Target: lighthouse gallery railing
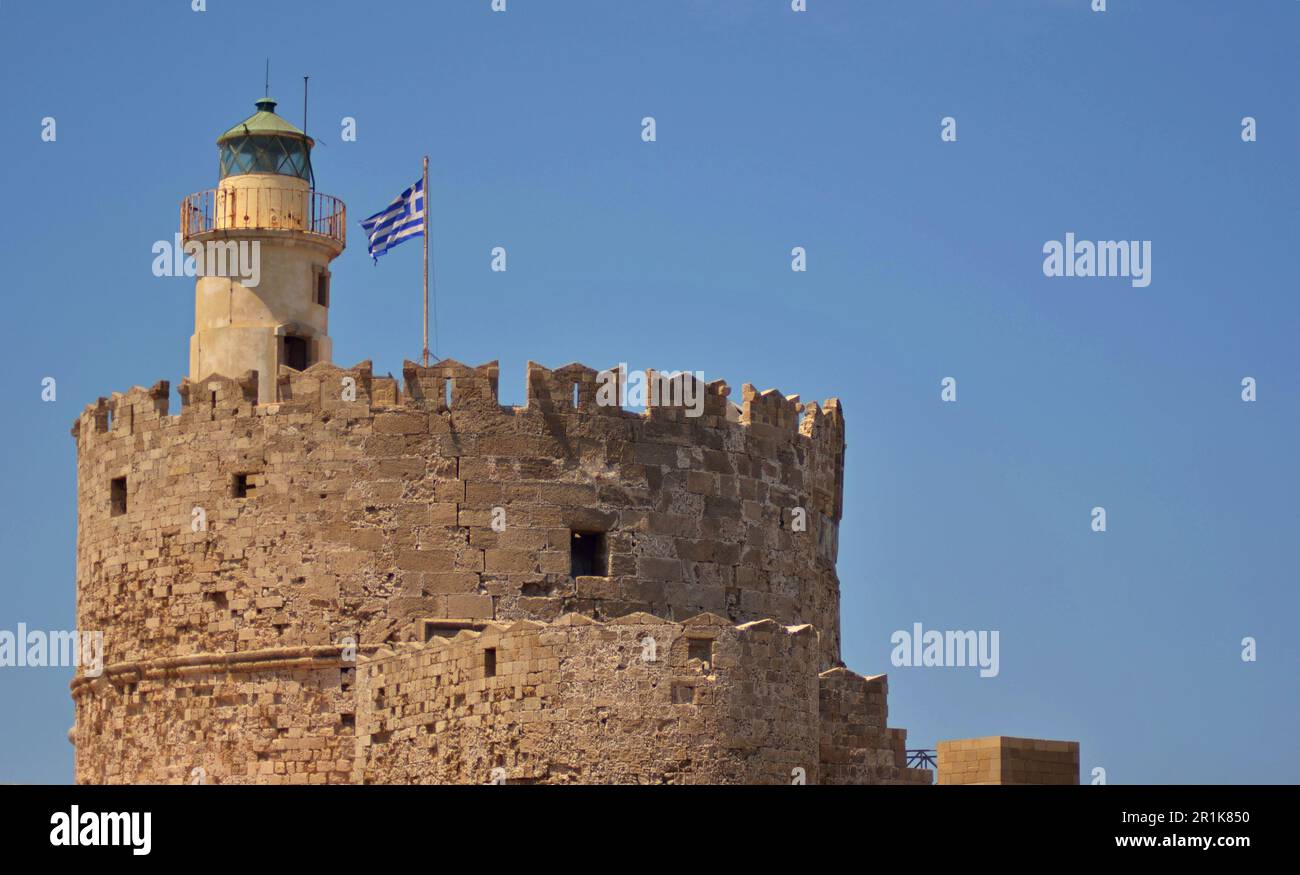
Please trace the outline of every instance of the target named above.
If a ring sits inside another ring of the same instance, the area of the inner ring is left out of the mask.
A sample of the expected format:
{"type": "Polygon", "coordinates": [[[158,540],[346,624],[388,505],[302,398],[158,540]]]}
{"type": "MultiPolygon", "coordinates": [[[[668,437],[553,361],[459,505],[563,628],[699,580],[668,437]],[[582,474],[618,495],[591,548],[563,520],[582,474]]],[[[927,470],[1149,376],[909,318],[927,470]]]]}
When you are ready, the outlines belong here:
{"type": "Polygon", "coordinates": [[[220,188],[202,191],[186,196],[181,205],[180,225],[182,236],[185,241],[198,234],[220,230],[291,230],[324,236],[341,244],[346,245],[346,211],[344,203],[339,199],[319,192],[282,188],[220,188]]]}

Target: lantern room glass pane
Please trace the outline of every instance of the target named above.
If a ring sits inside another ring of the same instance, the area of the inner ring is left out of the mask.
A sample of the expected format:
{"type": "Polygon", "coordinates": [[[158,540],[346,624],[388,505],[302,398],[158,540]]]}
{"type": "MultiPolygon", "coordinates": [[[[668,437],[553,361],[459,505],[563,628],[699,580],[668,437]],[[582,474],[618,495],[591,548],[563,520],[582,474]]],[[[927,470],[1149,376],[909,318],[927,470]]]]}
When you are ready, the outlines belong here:
{"type": "Polygon", "coordinates": [[[220,148],[220,175],[223,180],[226,176],[248,173],[268,173],[292,176],[310,180],[310,168],[309,153],[305,142],[295,138],[272,136],[247,136],[226,141],[220,148]]]}

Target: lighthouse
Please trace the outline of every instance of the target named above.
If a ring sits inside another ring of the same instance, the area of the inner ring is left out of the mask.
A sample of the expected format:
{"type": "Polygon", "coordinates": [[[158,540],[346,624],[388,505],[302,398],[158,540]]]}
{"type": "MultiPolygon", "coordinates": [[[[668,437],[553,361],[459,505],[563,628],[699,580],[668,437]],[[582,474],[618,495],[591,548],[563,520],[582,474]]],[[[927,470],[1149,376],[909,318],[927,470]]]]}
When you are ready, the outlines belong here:
{"type": "Polygon", "coordinates": [[[190,342],[189,379],[196,382],[215,374],[238,378],[250,370],[258,374],[258,399],[264,403],[277,401],[277,378],[282,367],[299,370],[332,358],[327,318],[330,304],[330,264],[345,248],[346,207],[339,199],[316,191],[310,155],[315,141],[275,112],[276,101],[263,96],[252,115],[218,137],[219,169],[218,187],[188,195],[181,204],[181,234],[187,252],[203,265],[196,280],[195,329],[190,342]],[[253,271],[238,269],[252,261],[253,271]]]}

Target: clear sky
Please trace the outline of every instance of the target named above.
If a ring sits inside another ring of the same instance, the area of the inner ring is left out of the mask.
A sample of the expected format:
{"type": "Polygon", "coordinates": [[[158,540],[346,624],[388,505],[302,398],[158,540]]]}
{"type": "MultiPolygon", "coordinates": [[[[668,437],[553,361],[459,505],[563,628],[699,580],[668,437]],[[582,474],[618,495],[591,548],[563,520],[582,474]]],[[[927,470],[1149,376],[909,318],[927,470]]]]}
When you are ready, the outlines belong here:
{"type": "MultiPolygon", "coordinates": [[[[785,0],[511,0],[500,14],[485,0],[396,2],[235,2],[72,3],[0,0],[0,255],[5,266],[0,379],[6,421],[0,439],[0,628],[67,629],[74,623],[75,457],[69,425],[98,396],[185,375],[193,320],[193,279],[153,277],[151,245],[175,234],[180,198],[217,183],[216,135],[251,113],[271,57],[271,90],[287,119],[301,123],[302,76],[309,73],[317,187],[348,202],[350,247],[334,264],[331,324],[336,363],[394,372],[420,351],[420,244],[406,244],[372,266],[358,224],[414,181],[429,154],[440,353],[473,364],[500,359],[502,403],[523,403],[525,361],[697,370],[730,383],[843,401],[849,440],[840,557],[845,662],[857,672],[890,674],[890,724],[907,728],[911,748],[990,733],[1080,740],[1083,781],[1101,766],[1109,783],[1300,781],[1297,560],[1300,417],[1296,233],[1300,115],[1295,96],[1300,3],[1289,0],[1111,0],[1100,14],[1085,0],[811,0],[800,14],[785,0]],[[919,622],[928,630],[998,630],[1001,670],[892,667],[890,634],[919,622]],[[1045,277],[1043,245],[1070,232],[1082,240],[1151,240],[1153,280],[1045,277]],[[507,248],[507,272],[489,270],[494,246],[507,248]],[[792,247],[806,247],[808,270],[791,271],[792,247]],[[957,401],[940,401],[942,378],[957,379],[957,401]],[[1242,117],[1257,119],[1257,142],[1242,142],[1242,117]],[[1107,509],[1107,532],[1091,531],[1093,507],[1107,509]],[[941,142],[942,118],[956,119],[957,141],[941,142]],[[1241,660],[1245,636],[1258,640],[1258,661],[1241,660]],[[357,142],[340,139],[342,118],[356,119],[357,142]],[[40,399],[45,376],[57,378],[57,401],[40,399]],[[656,118],[657,142],[642,142],[644,116],[656,118]],[[57,141],[42,142],[42,118],[56,119],[57,141]],[[1257,380],[1258,401],[1240,399],[1246,376],[1257,380]]],[[[72,774],[70,669],[0,668],[0,781],[68,782],[72,774]]]]}

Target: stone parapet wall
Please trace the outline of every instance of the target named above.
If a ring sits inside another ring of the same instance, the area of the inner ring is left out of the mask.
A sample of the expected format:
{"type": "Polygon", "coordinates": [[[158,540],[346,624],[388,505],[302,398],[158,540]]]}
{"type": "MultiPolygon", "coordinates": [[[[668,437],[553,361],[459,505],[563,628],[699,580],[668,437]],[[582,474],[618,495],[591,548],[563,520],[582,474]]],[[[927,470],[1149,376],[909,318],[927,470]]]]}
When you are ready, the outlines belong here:
{"type": "Polygon", "coordinates": [[[640,613],[601,624],[572,613],[549,625],[523,621],[459,634],[363,659],[358,668],[356,782],[395,783],[706,783],[789,784],[796,769],[802,769],[810,784],[818,780],[817,633],[811,626],[785,627],[770,620],[734,626],[718,616],[702,615],[677,623],[640,613]]]}
{"type": "Polygon", "coordinates": [[[721,381],[706,386],[703,417],[689,417],[682,406],[653,406],[643,415],[597,404],[597,371],[578,365],[552,370],[529,364],[527,404],[516,408],[498,405],[496,364],[472,368],[450,361],[426,368],[408,362],[401,381],[374,375],[368,362],[346,369],[320,363],[301,373],[282,368],[272,403],[259,403],[257,374],[181,383],[182,411],[171,417],[166,382],[98,400],[72,426],[78,449],[78,627],[103,630],[108,664],[189,654],[356,641],[364,645],[412,639],[423,617],[551,621],[570,611],[605,620],[639,610],[679,620],[707,610],[735,623],[768,618],[790,625],[812,623],[820,629],[821,667],[833,666],[839,655],[838,588],[835,566],[845,432],[838,402],[817,405],[745,386],[742,406],[730,405],[721,381]],[[570,575],[570,531],[599,531],[607,541],[608,575],[570,575]],[[807,531],[793,531],[794,508],[806,510],[807,531]],[[492,528],[494,507],[505,511],[504,531],[492,528]]]}
{"type": "Polygon", "coordinates": [[[77,716],[72,736],[77,750],[75,780],[80,784],[279,783],[319,784],[348,782],[353,768],[354,740],[354,697],[350,687],[355,665],[339,662],[337,648],[299,648],[248,652],[235,657],[225,654],[197,654],[187,658],[151,661],[111,667],[99,679],[81,678],[72,684],[77,716]]]}
{"type": "Polygon", "coordinates": [[[886,675],[862,676],[840,666],[819,675],[820,753],[822,784],[862,784],[931,783],[931,771],[907,768],[906,745],[906,730],[888,728],[888,680],[886,675]]]}
{"type": "Polygon", "coordinates": [[[705,613],[678,622],[638,613],[602,623],[571,613],[550,624],[524,620],[459,629],[433,621],[427,643],[404,642],[359,653],[329,645],[200,654],[113,664],[100,677],[74,680],[78,783],[535,783],[650,784],[929,783],[930,772],[905,769],[905,731],[885,727],[887,678],[864,678],[841,668],[817,675],[819,634],[812,625],[784,626],[768,619],[738,625],[705,613]]]}

